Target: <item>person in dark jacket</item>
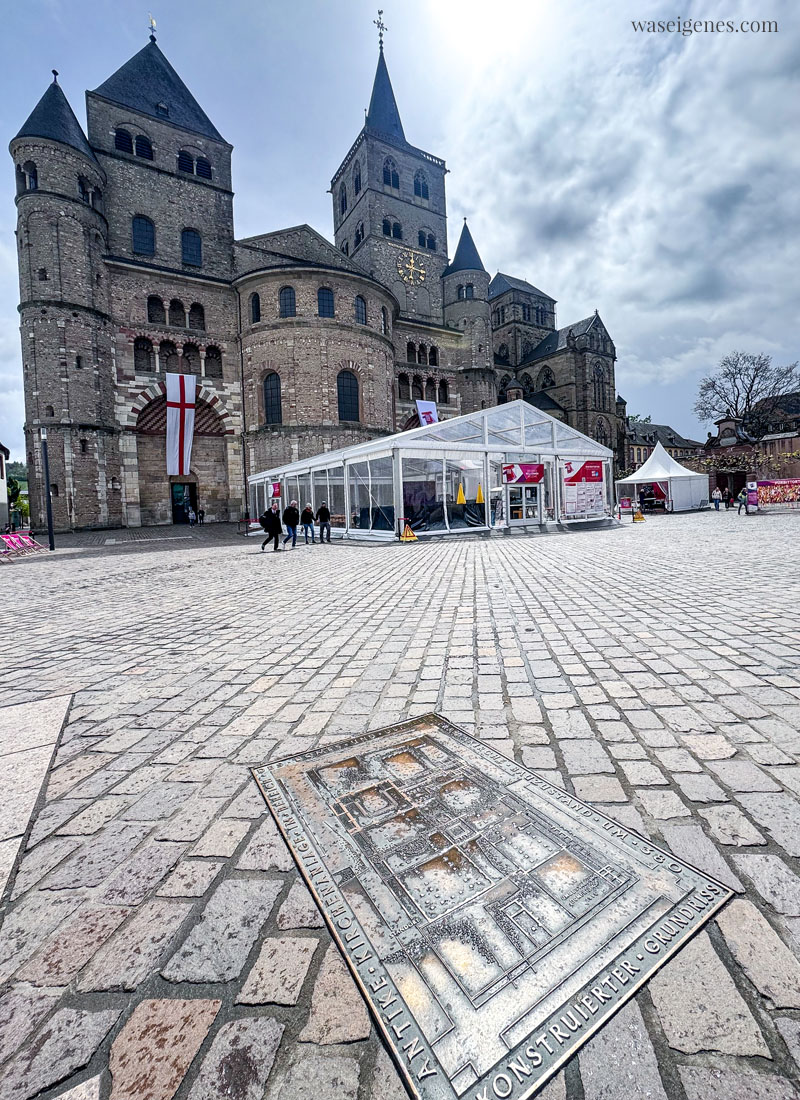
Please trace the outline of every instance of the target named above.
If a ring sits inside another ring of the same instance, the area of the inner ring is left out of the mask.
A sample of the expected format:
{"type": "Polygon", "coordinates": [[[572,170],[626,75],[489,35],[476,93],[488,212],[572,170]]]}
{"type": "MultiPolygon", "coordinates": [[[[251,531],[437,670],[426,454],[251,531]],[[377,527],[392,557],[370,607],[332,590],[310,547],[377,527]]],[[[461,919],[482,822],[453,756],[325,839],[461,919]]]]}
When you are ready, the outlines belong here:
{"type": "Polygon", "coordinates": [[[283,513],[283,522],[287,530],[287,534],[283,541],[284,546],[291,538],[292,542],[292,549],[296,548],[297,528],[299,523],[300,515],[297,505],[297,501],[293,500],[283,513]]]}
{"type": "Polygon", "coordinates": [[[331,539],[331,514],[326,501],[322,501],[315,517],[319,525],[319,534],[321,543],[325,542],[325,535],[327,531],[327,541],[330,545],[331,539]]]}
{"type": "Polygon", "coordinates": [[[274,542],[273,551],[279,551],[278,541],[282,532],[282,527],[277,502],[274,502],[271,508],[264,512],[259,519],[261,525],[267,536],[261,546],[262,553],[270,541],[274,542]]]}
{"type": "Polygon", "coordinates": [[[305,507],[300,517],[300,522],[303,527],[304,533],[305,544],[308,545],[310,533],[312,545],[316,542],[314,528],[314,511],[310,502],[305,507]]]}

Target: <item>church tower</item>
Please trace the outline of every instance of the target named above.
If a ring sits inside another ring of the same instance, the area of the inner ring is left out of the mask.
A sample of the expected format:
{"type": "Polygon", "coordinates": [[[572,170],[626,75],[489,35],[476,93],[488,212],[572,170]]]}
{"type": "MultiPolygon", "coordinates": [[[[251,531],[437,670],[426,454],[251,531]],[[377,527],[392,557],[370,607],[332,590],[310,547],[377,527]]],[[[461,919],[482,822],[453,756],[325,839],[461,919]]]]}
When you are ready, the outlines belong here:
{"type": "Polygon", "coordinates": [[[483,265],[465,218],[461,236],[453,260],[444,270],[442,280],[445,324],[463,334],[464,342],[459,361],[459,387],[462,397],[461,411],[465,413],[497,405],[497,379],[493,364],[492,335],[488,297],[490,278],[483,265]]]}
{"type": "Polygon", "coordinates": [[[400,304],[401,315],[414,320],[442,322],[441,276],[447,262],[445,179],[446,162],[407,143],[384,57],[382,31],[377,69],[364,127],[331,181],[336,245],[366,272],[392,290],[400,304]]]}
{"type": "Polygon", "coordinates": [[[22,357],[26,414],[25,428],[32,524],[40,529],[45,523],[45,499],[40,445],[43,429],[47,434],[50,485],[55,527],[72,527],[79,507],[88,527],[120,523],[119,494],[112,491],[120,476],[118,433],[115,422],[109,290],[103,258],[108,246],[108,227],[105,215],[106,176],[53,73],[55,78],[9,146],[15,164],[22,357]]]}

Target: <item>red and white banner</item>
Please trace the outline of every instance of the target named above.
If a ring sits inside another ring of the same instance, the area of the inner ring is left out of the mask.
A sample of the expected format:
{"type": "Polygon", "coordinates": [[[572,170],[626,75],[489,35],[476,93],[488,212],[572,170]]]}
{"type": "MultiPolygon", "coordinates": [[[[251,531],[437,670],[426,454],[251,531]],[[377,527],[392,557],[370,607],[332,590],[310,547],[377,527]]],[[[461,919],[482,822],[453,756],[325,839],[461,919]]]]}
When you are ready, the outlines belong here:
{"type": "Polygon", "coordinates": [[[438,423],[438,414],[436,402],[416,399],[416,405],[420,426],[438,423]]]}
{"type": "Polygon", "coordinates": [[[579,464],[573,461],[564,461],[564,478],[565,484],[578,484],[584,482],[596,483],[603,481],[603,461],[593,460],[579,464]]]}
{"type": "Polygon", "coordinates": [[[542,482],[544,475],[544,464],[520,463],[503,465],[502,470],[503,481],[507,484],[520,483],[528,484],[542,482]]]}
{"type": "Polygon", "coordinates": [[[191,375],[167,373],[166,376],[167,400],[166,454],[168,475],[188,475],[190,471],[192,444],[195,418],[196,377],[191,375]]]}

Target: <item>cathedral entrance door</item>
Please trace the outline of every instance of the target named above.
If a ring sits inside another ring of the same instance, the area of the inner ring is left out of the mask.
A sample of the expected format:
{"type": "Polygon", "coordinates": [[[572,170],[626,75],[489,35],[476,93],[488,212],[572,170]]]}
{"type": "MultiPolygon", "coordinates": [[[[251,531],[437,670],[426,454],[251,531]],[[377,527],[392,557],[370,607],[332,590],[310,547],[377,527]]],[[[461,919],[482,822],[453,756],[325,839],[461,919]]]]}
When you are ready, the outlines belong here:
{"type": "Polygon", "coordinates": [[[172,522],[178,524],[188,524],[189,520],[188,514],[190,506],[196,513],[197,507],[197,488],[195,483],[172,483],[171,488],[172,522]]]}
{"type": "Polygon", "coordinates": [[[540,522],[539,505],[539,487],[536,483],[532,485],[524,484],[513,484],[508,486],[508,519],[511,526],[529,525],[540,522]]]}

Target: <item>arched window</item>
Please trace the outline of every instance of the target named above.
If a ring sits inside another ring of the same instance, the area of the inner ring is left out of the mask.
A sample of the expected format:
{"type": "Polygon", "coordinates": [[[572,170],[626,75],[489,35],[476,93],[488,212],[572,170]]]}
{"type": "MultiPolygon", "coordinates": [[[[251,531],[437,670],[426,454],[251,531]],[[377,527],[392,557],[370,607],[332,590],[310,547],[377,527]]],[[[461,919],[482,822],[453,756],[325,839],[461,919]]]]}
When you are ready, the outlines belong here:
{"type": "Polygon", "coordinates": [[[426,246],[428,250],[433,251],[437,249],[435,236],[429,232],[427,235],[426,246]]]}
{"type": "Polygon", "coordinates": [[[427,350],[424,344],[419,344],[417,352],[417,361],[419,364],[426,365],[428,361],[427,356],[427,350]]]}
{"type": "Polygon", "coordinates": [[[155,251],[155,231],[153,222],[148,218],[141,216],[135,216],[132,220],[132,250],[134,254],[143,255],[153,255],[155,251]]]}
{"type": "Polygon", "coordinates": [[[81,177],[78,180],[78,186],[79,196],[81,200],[88,205],[91,203],[91,194],[89,188],[85,179],[81,177]]]}
{"type": "Polygon", "coordinates": [[[410,380],[408,374],[403,373],[398,376],[398,396],[400,400],[410,400],[410,380]]]}
{"type": "Polygon", "coordinates": [[[162,299],[156,296],[149,296],[147,300],[147,318],[149,323],[158,324],[166,324],[166,316],[164,306],[162,299]]]}
{"type": "Polygon", "coordinates": [[[416,172],[414,179],[414,195],[427,200],[429,197],[429,190],[427,180],[423,171],[420,170],[416,172]]]}
{"type": "Polygon", "coordinates": [[[27,189],[27,178],[22,166],[16,165],[15,173],[16,177],[16,192],[18,196],[24,193],[27,189]]]}
{"type": "Polygon", "coordinates": [[[266,375],[263,385],[264,403],[264,424],[269,425],[278,425],[282,424],[281,384],[279,375],[273,371],[266,375]]]}
{"type": "Polygon", "coordinates": [[[134,341],[134,367],[137,372],[150,372],[153,368],[153,345],[149,339],[140,337],[134,341]]]}
{"type": "Polygon", "coordinates": [[[329,288],[321,287],[318,291],[318,315],[321,317],[335,317],[334,296],[333,291],[329,288]]]}
{"type": "Polygon", "coordinates": [[[34,162],[28,161],[23,165],[27,186],[27,190],[32,191],[36,191],[38,188],[38,171],[34,162]]]}
{"type": "Polygon", "coordinates": [[[202,267],[202,243],[200,233],[193,229],[184,229],[181,234],[182,252],[182,260],[183,264],[195,267],[202,267]]]}
{"type": "Polygon", "coordinates": [[[359,409],[359,388],[357,376],[347,368],[339,372],[337,379],[338,413],[340,421],[353,422],[359,422],[360,418],[359,409]]]}
{"type": "Polygon", "coordinates": [[[593,374],[594,408],[605,410],[607,406],[606,384],[605,373],[603,365],[597,362],[594,366],[593,374]]]}
{"type": "Polygon", "coordinates": [[[403,234],[401,225],[397,222],[393,222],[392,227],[392,237],[395,239],[403,239],[403,234]]]}
{"type": "Polygon", "coordinates": [[[340,214],[343,215],[347,212],[348,203],[346,187],[343,182],[340,187],[339,201],[340,209],[340,214]]]}
{"type": "MultiPolygon", "coordinates": [[[[523,304],[521,308],[522,310],[522,318],[523,322],[530,322],[531,316],[531,310],[529,305],[523,304]]],[[[538,321],[538,315],[537,318],[538,321]]]]}
{"type": "Polygon", "coordinates": [[[384,236],[391,236],[391,223],[390,219],[384,217],[382,224],[382,230],[384,236]]]}
{"type": "Polygon", "coordinates": [[[133,152],[133,141],[130,132],[124,129],[117,129],[115,132],[114,142],[116,150],[132,154],[133,152]]]}
{"type": "Polygon", "coordinates": [[[609,431],[607,423],[603,418],[599,418],[596,423],[595,432],[595,439],[602,445],[608,447],[609,443],[609,431]]]}
{"type": "Polygon", "coordinates": [[[466,299],[474,299],[474,284],[467,284],[464,288],[464,295],[466,299]]]}
{"type": "Polygon", "coordinates": [[[188,343],[183,346],[181,361],[181,372],[199,375],[201,371],[199,349],[193,343],[188,343]]]}
{"type": "Polygon", "coordinates": [[[412,342],[407,342],[407,350],[406,354],[408,362],[416,362],[416,345],[412,342]]]}
{"type": "Polygon", "coordinates": [[[384,162],[383,169],[383,184],[394,189],[399,190],[399,175],[396,163],[391,157],[387,157],[384,162]]]}
{"type": "Polygon", "coordinates": [[[387,335],[389,329],[388,312],[386,307],[382,307],[381,312],[381,331],[383,335],[387,335]]]}
{"type": "Polygon", "coordinates": [[[281,318],[290,317],[296,316],[296,300],[294,288],[290,286],[284,286],[279,292],[279,314],[281,318]]]}
{"type": "Polygon", "coordinates": [[[198,157],[196,161],[195,171],[197,176],[203,178],[208,179],[212,179],[212,168],[210,162],[204,157],[198,157]]]}
{"type": "Polygon", "coordinates": [[[345,241],[341,246],[341,251],[347,256],[349,256],[349,242],[345,241]]]}
{"type": "Polygon", "coordinates": [[[428,378],[426,382],[425,387],[425,399],[434,402],[436,401],[436,382],[432,379],[428,378]]]}
{"type": "Polygon", "coordinates": [[[423,399],[423,383],[422,378],[418,375],[414,375],[412,379],[412,399],[423,399]]]}
{"type": "Polygon", "coordinates": [[[179,171],[189,174],[194,174],[194,159],[191,153],[184,151],[179,151],[177,159],[177,166],[179,171]]]}
{"type": "Polygon", "coordinates": [[[186,317],[184,305],[180,300],[174,299],[170,301],[168,318],[170,326],[183,328],[186,327],[186,317]]]}
{"type": "Polygon", "coordinates": [[[354,304],[354,318],[356,323],[366,325],[367,323],[367,307],[365,299],[359,295],[355,297],[354,304]]]}
{"type": "Polygon", "coordinates": [[[103,196],[102,191],[98,188],[94,188],[91,195],[90,202],[91,206],[102,213],[103,207],[103,196]]]}
{"type": "Polygon", "coordinates": [[[161,369],[166,372],[177,372],[179,364],[179,359],[176,345],[171,341],[162,341],[159,347],[159,358],[161,369]]]}
{"type": "Polygon", "coordinates": [[[428,361],[430,365],[434,366],[438,365],[438,351],[435,346],[431,346],[429,349],[428,361]]]}
{"type": "Polygon", "coordinates": [[[418,230],[418,244],[420,248],[425,248],[426,244],[426,235],[424,230],[418,230]]]}
{"type": "Polygon", "coordinates": [[[49,418],[53,418],[55,414],[54,411],[54,407],[48,404],[45,408],[45,416],[49,418]]]}
{"type": "Polygon", "coordinates": [[[205,377],[215,379],[221,379],[223,376],[223,368],[221,351],[215,346],[208,346],[205,352],[205,377]]]}
{"type": "Polygon", "coordinates": [[[448,388],[448,384],[446,380],[440,380],[438,388],[438,400],[440,404],[447,404],[449,400],[448,388]]]}
{"type": "Polygon", "coordinates": [[[537,390],[542,390],[551,387],[555,385],[555,381],[553,373],[549,367],[544,367],[540,373],[536,386],[537,390]]]}
{"type": "Polygon", "coordinates": [[[152,145],[149,139],[142,135],[138,135],[135,139],[135,152],[137,156],[144,159],[153,160],[153,152],[152,145]]]}
{"type": "Polygon", "coordinates": [[[251,323],[258,323],[261,319],[261,312],[260,295],[254,291],[250,298],[250,307],[251,323]]]}
{"type": "Polygon", "coordinates": [[[498,358],[503,362],[507,362],[509,357],[509,353],[508,344],[503,343],[498,346],[498,358]]]}
{"type": "Polygon", "coordinates": [[[462,284],[457,287],[457,296],[458,300],[463,300],[465,296],[465,288],[462,284]]]}
{"type": "Polygon", "coordinates": [[[359,224],[356,228],[354,242],[354,247],[357,248],[363,241],[365,236],[363,223],[359,223],[359,224]]]}
{"type": "Polygon", "coordinates": [[[361,188],[361,169],[360,162],[356,161],[353,171],[353,185],[354,195],[359,195],[361,188]]]}
{"type": "Polygon", "coordinates": [[[200,303],[195,303],[191,305],[189,312],[189,328],[193,330],[200,331],[205,330],[205,323],[204,308],[200,303]]]}
{"type": "Polygon", "coordinates": [[[79,443],[80,449],[80,453],[87,454],[87,439],[80,439],[79,443]]]}

